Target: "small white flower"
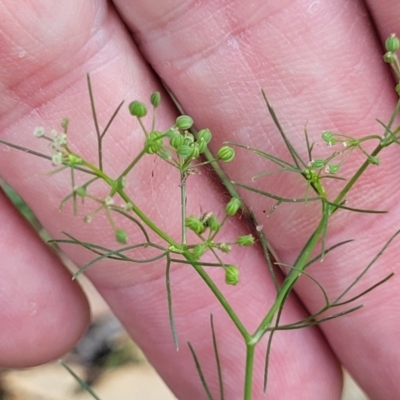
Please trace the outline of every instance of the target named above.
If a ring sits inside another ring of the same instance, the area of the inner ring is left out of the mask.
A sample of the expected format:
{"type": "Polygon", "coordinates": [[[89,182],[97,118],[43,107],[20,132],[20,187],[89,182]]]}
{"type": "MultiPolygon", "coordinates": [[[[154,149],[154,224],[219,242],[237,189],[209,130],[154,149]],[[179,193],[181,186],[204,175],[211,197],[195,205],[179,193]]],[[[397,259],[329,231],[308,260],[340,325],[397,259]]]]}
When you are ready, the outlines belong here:
{"type": "Polygon", "coordinates": [[[42,127],[36,127],[33,132],[34,136],[39,137],[37,138],[42,137],[46,134],[45,133],[44,128],[42,127]]]}
{"type": "Polygon", "coordinates": [[[67,135],[64,133],[60,133],[56,136],[55,136],[53,141],[56,146],[60,146],[61,147],[66,145],[67,143],[67,135]]]}
{"type": "Polygon", "coordinates": [[[63,154],[61,152],[57,152],[52,155],[52,161],[53,165],[61,165],[63,161],[63,154]]]}
{"type": "Polygon", "coordinates": [[[114,200],[113,197],[109,196],[105,196],[107,197],[104,200],[104,202],[106,206],[110,206],[114,204],[114,200]]]}

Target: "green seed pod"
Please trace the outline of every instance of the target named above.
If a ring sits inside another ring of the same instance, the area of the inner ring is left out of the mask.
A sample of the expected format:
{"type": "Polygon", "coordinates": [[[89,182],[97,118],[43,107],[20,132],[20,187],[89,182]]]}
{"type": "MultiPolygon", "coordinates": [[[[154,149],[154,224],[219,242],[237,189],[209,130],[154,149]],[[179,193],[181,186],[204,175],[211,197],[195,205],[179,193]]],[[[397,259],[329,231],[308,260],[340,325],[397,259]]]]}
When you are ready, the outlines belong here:
{"type": "Polygon", "coordinates": [[[145,144],[146,148],[146,153],[151,154],[158,153],[156,152],[160,151],[163,145],[162,135],[164,135],[160,132],[155,131],[151,132],[150,132],[148,136],[145,144]]]}
{"type": "Polygon", "coordinates": [[[316,159],[311,162],[311,166],[316,169],[322,169],[325,165],[325,160],[321,159],[316,159]]]}
{"type": "Polygon", "coordinates": [[[331,174],[335,174],[339,172],[340,166],[337,164],[332,164],[328,166],[326,172],[331,174]]]}
{"type": "Polygon", "coordinates": [[[211,215],[207,220],[205,223],[207,227],[209,227],[210,230],[215,232],[219,230],[221,225],[220,224],[217,218],[213,215],[211,215]]]}
{"type": "Polygon", "coordinates": [[[87,189],[86,188],[81,186],[82,187],[78,187],[74,189],[74,193],[79,196],[81,197],[85,197],[87,189]]]}
{"type": "Polygon", "coordinates": [[[200,259],[200,258],[205,252],[207,248],[208,247],[204,244],[200,244],[200,245],[195,246],[191,254],[194,259],[196,261],[200,259]]]}
{"type": "Polygon", "coordinates": [[[200,152],[199,147],[197,143],[194,143],[192,146],[192,151],[190,155],[191,158],[194,159],[198,158],[200,154],[200,152]]]}
{"type": "Polygon", "coordinates": [[[228,146],[222,146],[219,150],[217,154],[218,159],[225,162],[230,162],[234,159],[235,155],[235,152],[233,148],[228,146]]]}
{"type": "Polygon", "coordinates": [[[130,114],[137,117],[137,118],[141,118],[145,116],[147,113],[147,109],[145,105],[141,102],[137,101],[134,101],[129,104],[129,110],[130,114]]]}
{"type": "Polygon", "coordinates": [[[337,143],[337,141],[334,136],[333,132],[329,131],[325,131],[323,132],[322,133],[322,140],[326,142],[329,146],[333,145],[337,143]]]}
{"type": "Polygon", "coordinates": [[[184,144],[184,136],[179,133],[175,133],[174,135],[170,137],[170,144],[175,150],[184,144]]]}
{"type": "Polygon", "coordinates": [[[193,124],[193,119],[190,117],[186,115],[182,115],[178,117],[177,117],[175,125],[181,130],[187,130],[191,128],[193,124]]]}
{"type": "Polygon", "coordinates": [[[231,246],[229,244],[225,243],[220,243],[218,247],[220,251],[222,251],[224,253],[229,253],[231,250],[231,246]]]}
{"type": "Polygon", "coordinates": [[[396,54],[391,52],[388,52],[383,55],[384,62],[391,64],[395,63],[395,62],[397,58],[396,54]]]}
{"type": "Polygon", "coordinates": [[[253,236],[250,234],[248,235],[239,236],[237,240],[237,244],[241,246],[249,246],[253,245],[255,241],[253,236]]]}
{"type": "Polygon", "coordinates": [[[177,153],[179,156],[186,157],[190,156],[192,152],[192,147],[188,145],[184,144],[183,145],[178,147],[177,149],[177,153]]]}
{"type": "Polygon", "coordinates": [[[169,129],[164,133],[166,137],[170,139],[175,135],[178,133],[180,133],[176,130],[177,129],[171,128],[169,129]]]}
{"type": "Polygon", "coordinates": [[[228,203],[225,208],[225,211],[227,215],[232,216],[236,214],[239,209],[241,205],[241,200],[235,197],[232,197],[230,201],[228,203]]]}
{"type": "Polygon", "coordinates": [[[212,135],[210,130],[208,129],[203,129],[198,132],[196,137],[197,139],[197,141],[203,140],[207,143],[205,144],[209,144],[212,138],[212,135]]]}
{"type": "Polygon", "coordinates": [[[196,144],[197,144],[199,149],[199,153],[202,154],[206,151],[207,147],[207,144],[205,140],[203,139],[198,140],[197,138],[196,144]]]}
{"type": "Polygon", "coordinates": [[[231,285],[236,285],[239,281],[239,271],[237,267],[233,265],[230,265],[225,268],[225,280],[226,284],[231,285]]]}
{"type": "Polygon", "coordinates": [[[192,216],[185,219],[185,226],[189,229],[198,234],[201,234],[205,229],[204,224],[197,218],[193,216],[192,216]]]}
{"type": "Polygon", "coordinates": [[[121,229],[117,229],[115,232],[115,236],[118,243],[125,244],[127,243],[128,239],[126,231],[121,229]]]}
{"type": "Polygon", "coordinates": [[[385,47],[388,52],[396,52],[399,48],[400,45],[399,40],[396,36],[395,34],[392,34],[386,39],[385,43],[385,47]]]}
{"type": "Polygon", "coordinates": [[[158,154],[162,159],[167,160],[171,160],[172,158],[171,154],[166,149],[162,148],[158,153],[158,154]]]}
{"type": "Polygon", "coordinates": [[[161,99],[161,97],[160,92],[156,91],[157,92],[152,93],[150,99],[151,104],[155,107],[158,107],[160,103],[161,99]]]}

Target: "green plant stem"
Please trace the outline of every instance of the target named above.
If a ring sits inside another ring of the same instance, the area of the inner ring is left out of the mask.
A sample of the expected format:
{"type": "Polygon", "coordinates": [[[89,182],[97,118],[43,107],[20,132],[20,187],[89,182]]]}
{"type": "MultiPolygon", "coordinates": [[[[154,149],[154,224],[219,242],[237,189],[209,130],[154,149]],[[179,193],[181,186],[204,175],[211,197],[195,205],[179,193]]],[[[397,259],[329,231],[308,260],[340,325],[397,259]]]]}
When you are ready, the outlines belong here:
{"type": "Polygon", "coordinates": [[[253,379],[254,361],[255,349],[256,343],[251,343],[253,344],[246,343],[246,360],[245,373],[244,396],[244,400],[251,400],[252,398],[252,383],[253,379]]]}
{"type": "Polygon", "coordinates": [[[308,264],[310,257],[324,232],[329,215],[326,211],[326,208],[330,206],[325,202],[322,203],[323,212],[323,216],[318,226],[303,248],[293,266],[290,273],[286,277],[281,287],[274,303],[269,311],[255,332],[252,336],[252,343],[257,343],[263,336],[267,332],[276,312],[277,312],[288,295],[294,284],[301,274],[304,269],[308,264]]]}
{"type": "MultiPolygon", "coordinates": [[[[216,297],[221,305],[225,310],[230,318],[246,341],[248,341],[251,337],[249,333],[244,326],[240,319],[222,293],[214,282],[206,272],[203,267],[194,261],[189,251],[183,249],[181,245],[174,240],[165,232],[152,222],[150,218],[135,204],[120,186],[116,191],[125,202],[130,205],[132,210],[139,218],[142,222],[167,243],[174,248],[184,250],[182,254],[190,263],[216,297]]],[[[106,182],[109,186],[116,187],[116,181],[111,178],[92,164],[84,161],[83,164],[106,182]]]]}
{"type": "Polygon", "coordinates": [[[128,166],[120,175],[118,179],[120,179],[128,174],[142,157],[146,154],[146,149],[144,148],[135,158],[128,166]]]}
{"type": "Polygon", "coordinates": [[[182,244],[185,245],[187,244],[186,228],[185,224],[186,218],[186,201],[187,203],[186,194],[186,179],[187,177],[182,169],[180,169],[180,184],[181,206],[181,218],[182,234],[181,232],[182,240],[182,244]]]}

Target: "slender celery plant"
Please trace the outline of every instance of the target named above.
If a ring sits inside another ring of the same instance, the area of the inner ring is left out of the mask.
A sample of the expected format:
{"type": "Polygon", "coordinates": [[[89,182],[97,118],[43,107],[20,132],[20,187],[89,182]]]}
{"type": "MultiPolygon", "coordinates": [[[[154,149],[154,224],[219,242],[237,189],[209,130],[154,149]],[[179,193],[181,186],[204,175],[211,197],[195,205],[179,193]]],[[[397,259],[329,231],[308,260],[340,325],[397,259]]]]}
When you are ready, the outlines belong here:
{"type": "MultiPolygon", "coordinates": [[[[139,101],[134,101],[128,106],[130,114],[136,118],[144,134],[143,147],[117,178],[112,178],[104,169],[103,157],[104,151],[103,140],[111,125],[123,107],[120,103],[103,129],[97,117],[92,86],[88,75],[87,79],[91,106],[97,141],[97,162],[88,161],[78,153],[71,150],[68,144],[68,119],[62,121],[60,130],[52,130],[49,135],[41,128],[35,128],[34,135],[50,143],[51,154],[47,155],[18,145],[0,141],[16,149],[51,160],[55,167],[54,174],[69,168],[71,180],[71,190],[61,203],[61,208],[67,201],[72,201],[76,213],[79,198],[90,198],[98,205],[85,219],[90,222],[100,211],[105,213],[120,247],[111,249],[81,240],[66,233],[66,238],[52,241],[81,246],[94,254],[94,258],[75,274],[75,278],[99,261],[107,258],[127,263],[148,263],[165,259],[167,296],[170,324],[175,346],[179,346],[174,320],[170,274],[171,265],[179,263],[193,268],[212,292],[231,320],[242,337],[246,348],[246,357],[243,384],[243,400],[251,400],[253,392],[254,358],[256,346],[265,335],[269,333],[264,374],[264,391],[267,387],[269,356],[274,335],[277,331],[304,328],[348,314],[359,309],[363,305],[357,304],[339,312],[326,316],[326,311],[348,305],[389,279],[391,274],[367,289],[347,300],[342,300],[373,265],[400,231],[395,232],[382,249],[347,288],[332,301],[319,282],[305,271],[311,264],[323,259],[326,254],[351,241],[346,241],[327,248],[326,242],[329,220],[333,214],[342,210],[354,212],[381,213],[386,211],[352,208],[345,204],[346,197],[354,185],[370,165],[379,165],[378,155],[387,147],[399,143],[400,126],[395,126],[395,119],[400,109],[399,99],[388,124],[379,123],[383,126],[383,135],[371,135],[357,139],[345,134],[326,131],[322,133],[322,141],[335,150],[327,158],[314,158],[314,147],[305,131],[305,141],[308,159],[302,159],[285,133],[264,92],[262,92],[269,113],[285,145],[291,160],[287,161],[261,150],[235,143],[227,143],[219,149],[215,158],[207,148],[213,137],[209,129],[193,131],[193,119],[182,112],[171,127],[164,131],[156,131],[156,111],[162,99],[157,91],[150,96],[153,117],[150,129],[146,128],[143,119],[148,112],[146,105],[139,101]],[[256,218],[240,199],[239,190],[248,190],[275,200],[271,213],[283,202],[298,203],[320,202],[319,222],[294,261],[293,265],[282,265],[272,251],[267,239],[259,229],[255,229],[276,289],[275,299],[253,334],[248,330],[230,303],[208,273],[207,268],[222,268],[226,284],[235,285],[239,283],[240,266],[224,263],[224,256],[234,246],[252,246],[256,240],[251,234],[246,233],[230,243],[218,241],[218,234],[225,223],[240,210],[257,227],[256,218]],[[182,233],[179,242],[151,220],[137,204],[134,197],[126,190],[126,179],[144,157],[158,157],[176,169],[180,179],[180,199],[182,233]],[[296,173],[307,182],[307,189],[304,197],[294,199],[282,197],[270,192],[260,190],[245,182],[231,182],[217,162],[232,162],[235,156],[235,149],[249,151],[275,165],[273,170],[256,174],[255,179],[270,173],[296,173]],[[186,181],[193,178],[193,172],[207,164],[212,165],[232,195],[225,208],[225,217],[219,220],[211,210],[202,215],[187,216],[186,181]],[[321,309],[299,321],[286,325],[279,323],[287,299],[302,274],[312,280],[322,292],[325,302],[321,309]],[[139,229],[143,236],[142,241],[130,244],[125,230],[116,224],[113,213],[118,213],[139,229]],[[346,180],[338,175],[346,161],[357,150],[366,158],[351,178],[346,180]],[[99,198],[91,193],[92,183],[102,181],[109,187],[107,196],[99,198]],[[345,182],[336,196],[331,197],[325,184],[330,178],[345,182]],[[131,250],[152,248],[157,254],[147,258],[134,258],[128,255],[131,250]],[[275,278],[274,263],[289,271],[281,283],[275,278]],[[76,186],[76,173],[89,175],[84,185],[76,186]],[[377,145],[371,153],[365,151],[364,144],[368,141],[376,141],[377,145]],[[214,256],[214,262],[201,261],[206,252],[214,256]],[[149,231],[153,232],[162,244],[152,242],[149,231]],[[115,197],[123,200],[123,206],[116,206],[115,197]],[[197,240],[189,239],[187,233],[190,229],[197,240]]],[[[218,374],[219,390],[218,399],[225,400],[223,372],[224,368],[220,358],[216,331],[211,317],[212,339],[218,374]]],[[[391,64],[398,78],[400,78],[400,67],[396,53],[399,47],[399,41],[393,34],[386,42],[385,61],[391,64]]],[[[189,344],[198,373],[208,399],[214,399],[195,351],[195,345],[189,344]]],[[[395,88],[400,95],[400,84],[395,88]]]]}

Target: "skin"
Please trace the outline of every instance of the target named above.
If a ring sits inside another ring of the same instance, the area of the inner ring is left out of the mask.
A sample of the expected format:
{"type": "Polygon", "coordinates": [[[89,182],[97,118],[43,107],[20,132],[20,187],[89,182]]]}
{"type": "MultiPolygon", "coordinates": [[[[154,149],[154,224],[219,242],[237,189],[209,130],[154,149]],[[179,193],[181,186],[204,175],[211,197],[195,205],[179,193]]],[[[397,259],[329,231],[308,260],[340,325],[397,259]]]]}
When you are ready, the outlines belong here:
{"type": "MultiPolygon", "coordinates": [[[[57,128],[63,116],[70,119],[69,140],[74,149],[88,159],[96,160],[95,137],[84,74],[91,73],[99,119],[104,125],[121,99],[146,101],[153,90],[162,90],[157,74],[168,85],[197,126],[213,130],[213,151],[225,140],[234,140],[285,157],[286,153],[263,103],[259,88],[264,88],[294,146],[304,155],[304,124],[314,141],[326,129],[358,136],[382,132],[374,118],[387,122],[396,102],[393,76],[382,60],[384,39],[392,32],[400,32],[400,5],[395,1],[290,1],[272,2],[153,0],[121,1],[23,1],[0,0],[0,138],[40,151],[46,151],[47,145],[32,136],[33,127],[57,128]]],[[[213,392],[217,387],[209,324],[210,311],[214,314],[226,381],[226,399],[241,399],[244,348],[234,327],[203,283],[189,267],[175,266],[172,272],[175,313],[181,344],[179,352],[174,349],[168,324],[163,263],[136,267],[103,262],[86,273],[179,399],[201,399],[205,397],[185,342],[189,340],[195,347],[213,392]]],[[[303,399],[339,399],[341,391],[341,363],[346,367],[372,399],[400,398],[399,378],[400,288],[397,276],[361,300],[365,307],[354,314],[329,322],[318,328],[277,334],[272,352],[268,396],[261,396],[263,352],[257,353],[254,382],[254,398],[303,399]]],[[[2,195],[0,237],[2,259],[0,265],[0,365],[16,368],[40,364],[58,357],[70,349],[84,332],[89,320],[88,304],[79,286],[2,195]]],[[[398,148],[387,149],[379,167],[372,168],[351,193],[351,207],[390,209],[390,215],[379,216],[342,213],[333,219],[328,231],[331,243],[356,237],[357,243],[329,255],[321,266],[309,270],[332,296],[343,291],[397,229],[400,211],[396,197],[398,185],[398,148]]],[[[96,216],[91,224],[82,224],[82,217],[94,207],[88,202],[80,211],[80,218],[72,219],[70,204],[59,214],[58,205],[71,188],[67,172],[48,177],[49,163],[29,155],[2,147],[0,161],[1,176],[24,198],[53,237],[61,237],[61,231],[102,245],[113,240],[112,232],[103,214],[96,216]]],[[[180,235],[178,178],[158,161],[148,158],[129,179],[131,195],[148,216],[177,239],[180,235]]],[[[273,287],[262,261],[260,249],[234,250],[227,260],[242,266],[241,285],[223,289],[249,330],[254,330],[274,298],[273,287]]],[[[280,206],[269,219],[263,211],[272,205],[244,192],[245,201],[253,208],[283,263],[291,264],[317,222],[318,215],[313,207],[280,206]]],[[[124,109],[105,142],[105,170],[115,177],[131,161],[143,140],[143,133],[124,109]]],[[[212,210],[221,216],[226,199],[212,177],[205,173],[189,181],[189,213],[212,210]]],[[[301,279],[285,311],[284,321],[295,321],[322,306],[322,296],[314,284],[301,279]]],[[[354,295],[398,269],[400,247],[393,244],[355,290],[354,295]]],[[[265,170],[265,161],[240,151],[235,162],[225,166],[233,180],[246,182],[255,173],[265,170]]],[[[163,104],[156,120],[160,129],[166,129],[178,114],[163,91],[163,104]]],[[[283,196],[293,195],[293,182],[274,174],[263,183],[283,196]]],[[[235,220],[221,235],[228,240],[250,231],[244,220],[235,220]]],[[[84,251],[72,246],[63,249],[79,266],[91,259],[84,251]]],[[[132,243],[141,237],[134,227],[126,227],[132,243]]],[[[222,284],[224,278],[218,272],[212,276],[222,284]]]]}

